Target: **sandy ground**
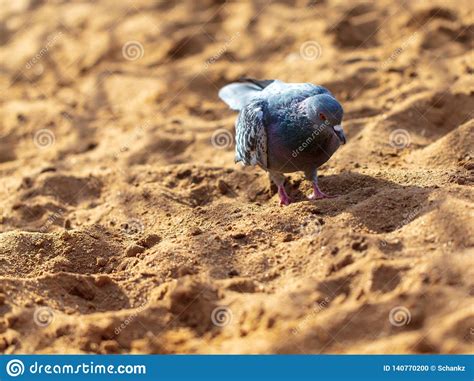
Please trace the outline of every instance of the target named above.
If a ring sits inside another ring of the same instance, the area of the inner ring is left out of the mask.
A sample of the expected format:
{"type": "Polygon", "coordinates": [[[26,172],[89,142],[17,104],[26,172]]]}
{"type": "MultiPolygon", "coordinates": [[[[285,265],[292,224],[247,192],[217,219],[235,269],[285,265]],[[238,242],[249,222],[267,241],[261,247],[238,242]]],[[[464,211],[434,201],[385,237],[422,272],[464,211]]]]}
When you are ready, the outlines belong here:
{"type": "Polygon", "coordinates": [[[473,2],[467,1],[346,2],[342,1],[169,2],[126,1],[76,2],[29,0],[2,3],[0,21],[0,352],[11,353],[466,353],[474,351],[473,168],[473,2]],[[264,171],[242,167],[233,163],[233,123],[236,115],[217,98],[218,87],[244,76],[321,84],[329,88],[345,107],[344,127],[349,141],[321,168],[321,189],[339,198],[314,202],[304,201],[311,188],[299,174],[292,174],[287,188],[296,203],[281,208],[264,171]]]}

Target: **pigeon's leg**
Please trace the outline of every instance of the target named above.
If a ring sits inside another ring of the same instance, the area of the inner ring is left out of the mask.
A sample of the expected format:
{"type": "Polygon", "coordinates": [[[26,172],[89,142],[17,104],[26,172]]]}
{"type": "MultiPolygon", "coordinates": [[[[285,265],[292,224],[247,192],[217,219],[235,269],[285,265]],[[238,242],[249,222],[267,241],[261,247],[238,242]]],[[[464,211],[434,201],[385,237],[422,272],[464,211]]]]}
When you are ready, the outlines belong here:
{"type": "Polygon", "coordinates": [[[337,196],[335,196],[326,194],[321,191],[318,185],[318,182],[317,169],[316,169],[309,171],[305,172],[305,176],[307,180],[311,181],[313,185],[313,194],[312,194],[307,198],[310,200],[314,200],[328,198],[333,198],[337,196]]]}
{"type": "Polygon", "coordinates": [[[270,172],[270,179],[277,185],[278,189],[278,193],[280,200],[280,205],[288,205],[292,202],[286,191],[284,187],[285,178],[283,174],[278,172],[270,172]]]}

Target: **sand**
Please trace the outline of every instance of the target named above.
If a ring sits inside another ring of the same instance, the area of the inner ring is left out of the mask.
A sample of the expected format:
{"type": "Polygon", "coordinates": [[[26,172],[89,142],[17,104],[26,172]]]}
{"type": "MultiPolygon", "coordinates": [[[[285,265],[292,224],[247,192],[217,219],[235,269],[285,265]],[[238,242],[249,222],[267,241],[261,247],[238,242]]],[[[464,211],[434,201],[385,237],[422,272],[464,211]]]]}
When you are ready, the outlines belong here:
{"type": "Polygon", "coordinates": [[[473,6],[471,1],[383,1],[371,2],[319,1],[228,2],[220,1],[151,2],[139,1],[64,2],[24,1],[2,3],[0,16],[0,351],[6,353],[470,353],[474,349],[473,168],[473,6]],[[236,115],[216,96],[220,86],[244,76],[324,85],[333,92],[345,108],[344,128],[349,141],[320,169],[322,191],[339,195],[336,199],[305,201],[312,188],[298,172],[289,176],[288,190],[295,203],[282,208],[265,172],[257,168],[244,168],[233,163],[233,126],[236,115]]]}

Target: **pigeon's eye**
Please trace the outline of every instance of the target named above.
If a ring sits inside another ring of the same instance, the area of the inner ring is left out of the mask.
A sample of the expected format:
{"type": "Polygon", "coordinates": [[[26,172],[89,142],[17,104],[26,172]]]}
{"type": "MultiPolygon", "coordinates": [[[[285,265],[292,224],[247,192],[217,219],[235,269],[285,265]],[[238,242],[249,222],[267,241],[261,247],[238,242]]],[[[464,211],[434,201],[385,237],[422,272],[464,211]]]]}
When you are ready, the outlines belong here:
{"type": "Polygon", "coordinates": [[[326,117],[323,113],[319,113],[319,117],[322,121],[326,121],[327,118],[326,117]]]}

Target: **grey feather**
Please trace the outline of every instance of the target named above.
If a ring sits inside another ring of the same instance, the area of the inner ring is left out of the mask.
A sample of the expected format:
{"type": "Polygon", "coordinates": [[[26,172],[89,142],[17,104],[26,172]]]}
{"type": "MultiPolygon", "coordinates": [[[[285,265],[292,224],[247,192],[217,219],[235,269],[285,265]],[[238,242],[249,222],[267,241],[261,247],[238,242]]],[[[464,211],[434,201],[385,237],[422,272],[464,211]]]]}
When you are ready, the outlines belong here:
{"type": "Polygon", "coordinates": [[[275,81],[276,80],[259,80],[251,78],[242,78],[238,81],[242,83],[251,83],[257,86],[261,89],[263,89],[267,87],[275,81]]]}
{"type": "Polygon", "coordinates": [[[287,83],[277,80],[258,80],[246,78],[242,82],[232,83],[220,89],[219,96],[232,108],[240,111],[236,124],[236,162],[241,162],[246,165],[259,165],[267,170],[286,172],[318,167],[330,157],[340,145],[333,127],[342,120],[342,108],[328,89],[308,83],[287,83]],[[319,118],[318,105],[322,102],[330,124],[317,128],[321,122],[319,118]],[[296,158],[292,157],[292,153],[306,143],[308,147],[296,158]]]}
{"type": "Polygon", "coordinates": [[[231,83],[221,88],[218,94],[223,101],[228,104],[231,109],[236,110],[241,110],[252,98],[260,93],[261,89],[259,86],[251,83],[231,83]]]}
{"type": "Polygon", "coordinates": [[[267,153],[267,137],[265,125],[265,116],[267,112],[267,105],[265,101],[259,99],[252,101],[243,108],[239,114],[236,124],[236,162],[242,162],[246,165],[259,165],[266,170],[268,164],[267,153]]]}

